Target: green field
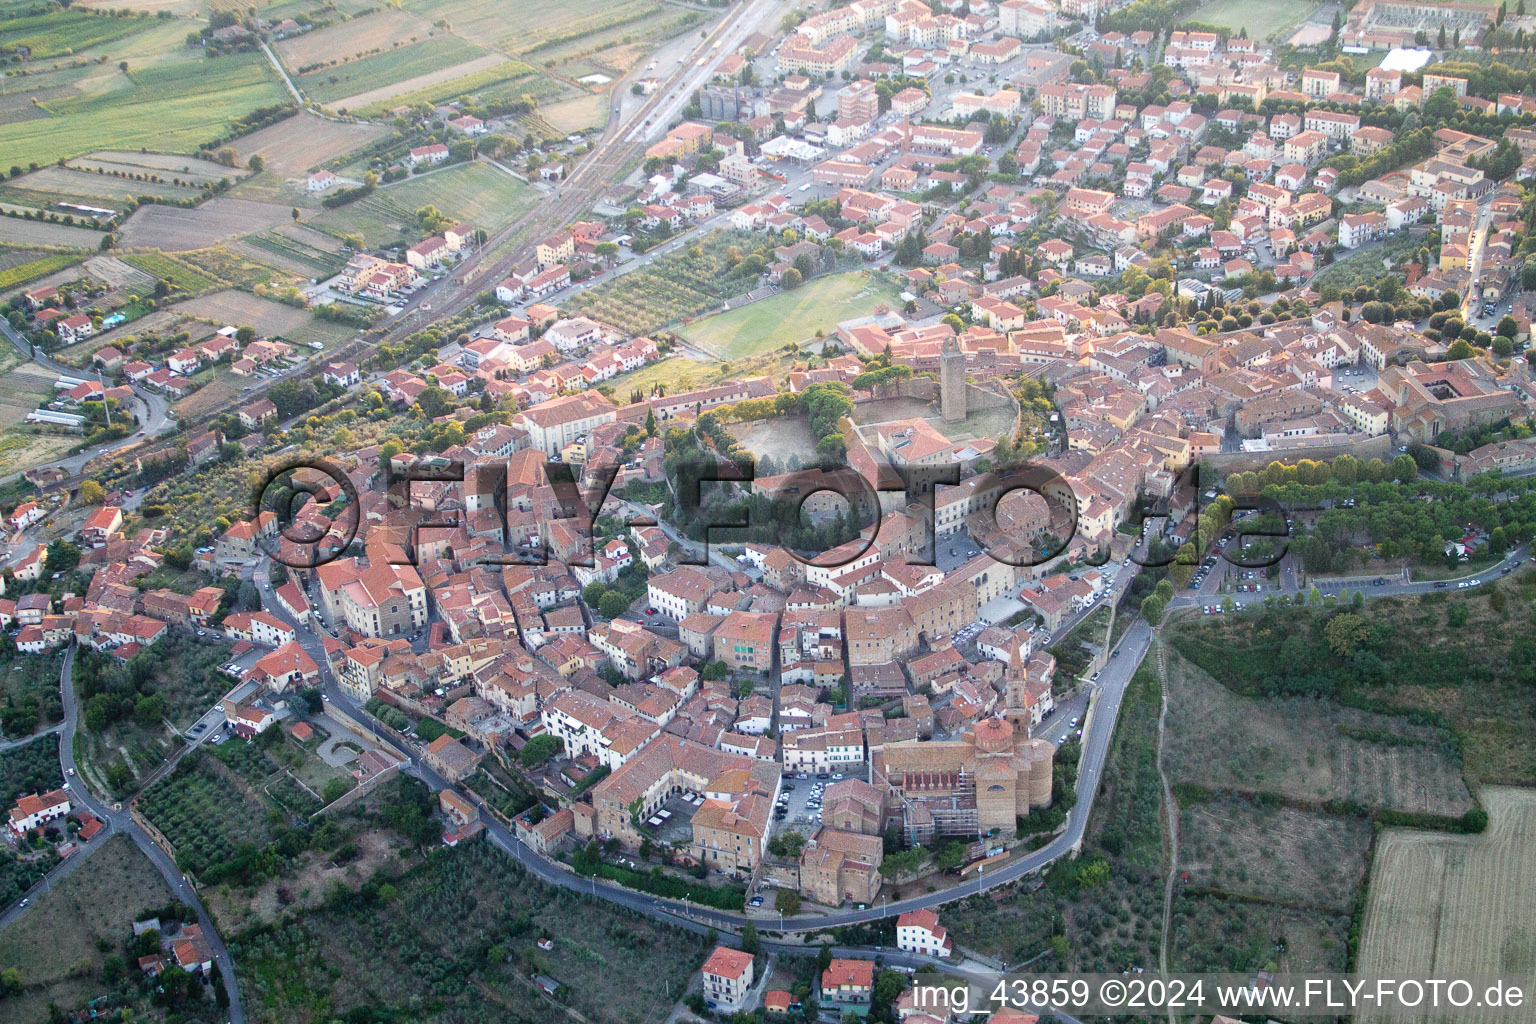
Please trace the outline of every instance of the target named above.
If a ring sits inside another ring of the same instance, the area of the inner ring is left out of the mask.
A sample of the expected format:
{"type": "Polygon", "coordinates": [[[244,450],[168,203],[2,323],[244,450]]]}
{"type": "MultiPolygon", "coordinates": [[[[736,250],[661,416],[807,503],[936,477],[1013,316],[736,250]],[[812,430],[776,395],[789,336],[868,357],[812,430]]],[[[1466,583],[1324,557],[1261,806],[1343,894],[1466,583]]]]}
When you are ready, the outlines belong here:
{"type": "Polygon", "coordinates": [[[327,103],[393,84],[482,56],[483,51],[456,36],[437,35],[417,43],[397,47],[382,53],[336,66],[319,69],[297,77],[296,84],[312,99],[327,103]]]}
{"type": "Polygon", "coordinates": [[[365,116],[377,116],[397,107],[440,103],[465,95],[478,96],[482,102],[503,101],[526,94],[538,97],[542,94],[558,96],[561,92],[558,81],[518,61],[507,61],[495,67],[475,72],[465,76],[397,95],[353,112],[365,116]]]}
{"type": "Polygon", "coordinates": [[[1234,33],[1241,29],[1246,29],[1249,37],[1259,41],[1286,35],[1305,22],[1308,16],[1318,5],[1310,0],[1274,0],[1261,4],[1253,3],[1248,0],[1213,0],[1192,14],[1190,21],[1230,28],[1234,33]]]}
{"type": "Polygon", "coordinates": [[[32,281],[64,269],[80,261],[83,257],[73,254],[55,254],[41,257],[19,265],[0,271],[0,290],[6,290],[32,281]]]}
{"type": "Polygon", "coordinates": [[[91,80],[94,90],[39,101],[38,107],[50,116],[0,125],[0,151],[7,165],[48,164],[58,159],[104,148],[175,150],[189,151],[223,133],[230,119],[282,101],[287,97],[261,54],[240,54],[217,58],[170,61],[139,69],[91,80]]]}
{"type": "Polygon", "coordinates": [[[170,282],[179,289],[187,293],[196,294],[218,288],[221,282],[197,272],[190,267],[157,253],[123,253],[120,258],[135,268],[170,282]]]}
{"type": "Polygon", "coordinates": [[[309,224],[337,234],[360,232],[370,248],[404,239],[414,242],[425,235],[418,224],[415,212],[430,204],[445,216],[493,232],[526,211],[538,198],[538,193],[526,184],[486,163],[468,163],[417,177],[377,190],[373,195],[343,207],[323,213],[309,224]]]}
{"type": "Polygon", "coordinates": [[[786,291],[754,303],[693,322],[679,331],[688,341],[726,360],[737,359],[812,338],[819,328],[830,335],[837,322],[871,314],[878,303],[894,304],[897,294],[894,287],[875,281],[861,271],[819,277],[792,291],[786,291]]]}
{"type": "Polygon", "coordinates": [[[0,23],[0,46],[13,49],[18,46],[30,47],[33,60],[64,56],[120,39],[150,26],[154,22],[147,17],[112,17],[77,8],[15,18],[0,23]]]}

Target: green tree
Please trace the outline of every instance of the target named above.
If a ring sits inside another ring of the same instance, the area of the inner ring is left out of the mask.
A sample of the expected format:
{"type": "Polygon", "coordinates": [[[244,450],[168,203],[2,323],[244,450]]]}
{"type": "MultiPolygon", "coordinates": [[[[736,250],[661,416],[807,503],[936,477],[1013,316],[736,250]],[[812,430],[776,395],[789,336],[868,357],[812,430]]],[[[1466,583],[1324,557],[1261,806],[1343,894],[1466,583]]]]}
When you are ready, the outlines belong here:
{"type": "Polygon", "coordinates": [[[743,927],[740,935],[742,950],[751,955],[756,956],[760,950],[760,942],[758,932],[754,923],[748,920],[743,927]]]}
{"type": "Polygon", "coordinates": [[[563,739],[547,732],[531,738],[525,745],[519,756],[520,763],[527,768],[534,768],[563,751],[563,739]]]}
{"type": "Polygon", "coordinates": [[[616,619],[627,610],[629,603],[622,593],[615,591],[609,591],[603,595],[598,608],[599,614],[608,619],[616,619]]]}

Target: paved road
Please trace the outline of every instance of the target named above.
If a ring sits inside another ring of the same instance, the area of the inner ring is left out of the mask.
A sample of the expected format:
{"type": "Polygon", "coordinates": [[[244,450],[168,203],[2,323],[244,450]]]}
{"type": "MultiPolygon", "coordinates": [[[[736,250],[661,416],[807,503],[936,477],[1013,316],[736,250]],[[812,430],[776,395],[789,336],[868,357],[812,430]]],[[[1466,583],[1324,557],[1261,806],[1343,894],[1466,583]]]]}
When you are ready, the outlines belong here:
{"type": "Polygon", "coordinates": [[[50,735],[61,731],[65,726],[61,723],[28,736],[6,741],[0,743],[0,751],[5,751],[28,745],[44,736],[50,735]]]}
{"type": "Polygon", "coordinates": [[[1315,579],[1304,585],[1298,583],[1295,574],[1283,573],[1279,585],[1263,580],[1266,590],[1252,593],[1211,593],[1204,587],[1196,592],[1181,590],[1169,604],[1170,609],[1215,605],[1219,606],[1229,597],[1238,608],[1253,604],[1263,604],[1266,598],[1282,592],[1294,598],[1309,592],[1314,585],[1323,596],[1336,596],[1343,592],[1361,591],[1367,598],[1414,595],[1446,590],[1467,589],[1460,585],[1476,586],[1499,578],[1513,571],[1529,554],[1529,545],[1520,545],[1498,562],[1484,569],[1443,580],[1403,581],[1401,575],[1388,573],[1340,579],[1315,579]],[[1377,579],[1386,579],[1386,583],[1377,585],[1373,582],[1377,579]]]}
{"type": "MultiPolygon", "coordinates": [[[[138,434],[153,437],[165,431],[169,418],[168,409],[163,397],[140,387],[136,384],[131,384],[138,407],[134,411],[140,427],[139,431],[117,440],[44,465],[61,468],[73,475],[79,473],[86,462],[100,454],[144,441],[138,434]]],[[[61,365],[39,350],[33,353],[26,339],[0,316],[0,331],[23,356],[28,356],[40,366],[62,376],[84,377],[89,375],[79,369],[61,365]]]]}
{"type": "MultiPolygon", "coordinates": [[[[220,974],[222,984],[229,999],[228,1024],[244,1024],[245,1018],[231,956],[194,887],[173,861],[133,819],[127,805],[105,803],[94,796],[78,773],[74,755],[74,742],[77,730],[79,710],[72,678],[75,651],[72,646],[66,652],[60,680],[65,717],[60,744],[61,772],[70,786],[71,802],[89,811],[104,823],[104,829],[78,852],[56,868],[34,891],[45,892],[61,878],[77,869],[115,833],[125,833],[153,863],[179,901],[193,908],[220,974]]],[[[14,905],[0,916],[1,930],[27,911],[14,905]]]]}

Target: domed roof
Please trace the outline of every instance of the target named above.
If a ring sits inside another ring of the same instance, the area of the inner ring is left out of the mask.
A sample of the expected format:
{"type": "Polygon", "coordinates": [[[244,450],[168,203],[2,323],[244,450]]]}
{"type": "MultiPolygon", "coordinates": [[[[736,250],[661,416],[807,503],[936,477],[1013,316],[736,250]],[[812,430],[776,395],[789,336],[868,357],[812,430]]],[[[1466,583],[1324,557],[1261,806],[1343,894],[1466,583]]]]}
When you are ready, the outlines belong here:
{"type": "Polygon", "coordinates": [[[977,723],[974,729],[976,746],[979,750],[991,752],[1003,752],[1012,750],[1014,727],[1002,717],[992,717],[977,723]]]}

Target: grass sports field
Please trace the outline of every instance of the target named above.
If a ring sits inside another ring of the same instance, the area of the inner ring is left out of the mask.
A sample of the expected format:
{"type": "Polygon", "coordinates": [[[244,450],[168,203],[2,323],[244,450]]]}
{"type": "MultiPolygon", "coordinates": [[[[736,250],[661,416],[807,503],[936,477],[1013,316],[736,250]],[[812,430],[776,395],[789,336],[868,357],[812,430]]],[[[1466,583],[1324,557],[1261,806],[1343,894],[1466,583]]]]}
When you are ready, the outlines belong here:
{"type": "Polygon", "coordinates": [[[369,247],[408,238],[412,243],[423,236],[415,212],[430,204],[445,216],[494,232],[529,208],[538,199],[538,193],[529,186],[487,163],[468,163],[416,177],[377,190],[372,196],[321,214],[309,223],[333,233],[361,233],[369,247]]]}
{"type": "MultiPolygon", "coordinates": [[[[1536,895],[1528,881],[1536,871],[1536,792],[1495,786],[1479,792],[1491,819],[1484,834],[1466,836],[1406,829],[1388,829],[1380,834],[1372,872],[1357,969],[1362,974],[1395,978],[1485,975],[1528,975],[1536,971],[1536,895]]],[[[1461,1023],[1509,1018],[1465,1010],[1452,1014],[1392,1017],[1394,1021],[1454,1019],[1461,1023]]],[[[1388,1019],[1368,1011],[1356,1015],[1357,1022],[1388,1019]]],[[[1530,1013],[1522,1009],[1520,1019],[1530,1019],[1530,1013]]]]}
{"type": "Polygon", "coordinates": [[[690,342],[722,359],[734,360],[812,338],[818,328],[831,334],[837,322],[871,314],[878,303],[893,304],[896,300],[895,288],[872,280],[866,273],[856,271],[816,278],[794,290],[782,292],[766,299],[701,319],[679,331],[690,342]]]}
{"type": "Polygon", "coordinates": [[[1270,0],[1264,3],[1254,3],[1249,0],[1213,0],[1200,8],[1191,16],[1191,20],[1199,23],[1230,28],[1234,33],[1245,28],[1249,37],[1258,40],[1281,37],[1301,25],[1318,5],[1308,0],[1270,0]]]}
{"type": "Polygon", "coordinates": [[[58,159],[101,148],[191,149],[226,130],[229,118],[284,101],[286,94],[260,53],[170,62],[136,71],[131,64],[126,77],[114,68],[111,75],[89,81],[90,93],[77,88],[55,98],[40,100],[38,107],[49,116],[0,125],[0,150],[8,164],[51,163],[58,159]]]}

